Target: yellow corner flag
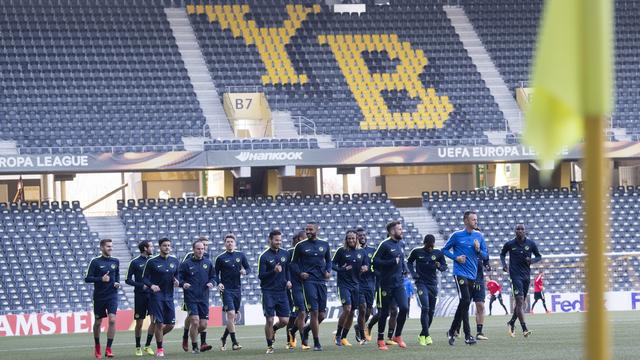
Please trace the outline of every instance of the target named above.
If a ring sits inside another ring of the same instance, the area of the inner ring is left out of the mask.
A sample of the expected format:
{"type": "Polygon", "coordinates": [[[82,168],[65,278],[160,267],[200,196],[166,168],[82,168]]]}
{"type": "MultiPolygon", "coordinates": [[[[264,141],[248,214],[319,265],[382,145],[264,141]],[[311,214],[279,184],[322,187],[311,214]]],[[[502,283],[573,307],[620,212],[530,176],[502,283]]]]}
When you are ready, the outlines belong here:
{"type": "Polygon", "coordinates": [[[586,116],[605,116],[610,113],[612,100],[612,7],[611,0],[547,0],[539,32],[538,43],[532,75],[533,98],[526,114],[526,123],[523,139],[526,144],[533,146],[537,153],[539,161],[543,165],[557,160],[559,152],[565,147],[570,147],[578,143],[584,136],[584,128],[583,121],[586,116]]]}

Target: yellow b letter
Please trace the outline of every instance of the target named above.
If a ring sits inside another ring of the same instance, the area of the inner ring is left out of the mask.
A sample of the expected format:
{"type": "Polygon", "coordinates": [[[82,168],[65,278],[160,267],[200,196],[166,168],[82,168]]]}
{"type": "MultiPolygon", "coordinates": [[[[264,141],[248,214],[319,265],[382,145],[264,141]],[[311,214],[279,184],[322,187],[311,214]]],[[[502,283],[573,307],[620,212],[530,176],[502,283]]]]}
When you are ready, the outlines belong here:
{"type": "Polygon", "coordinates": [[[360,121],[360,129],[365,130],[418,128],[441,128],[453,110],[452,106],[447,96],[437,96],[433,88],[425,89],[419,77],[427,63],[427,59],[421,49],[414,50],[409,42],[399,42],[397,35],[361,34],[340,34],[336,35],[322,35],[318,36],[319,43],[329,45],[354,96],[364,116],[364,121],[360,121]],[[418,98],[422,101],[418,104],[415,112],[391,112],[380,92],[385,90],[406,90],[410,98],[418,98]],[[371,73],[362,56],[362,52],[379,52],[385,50],[391,59],[399,59],[401,63],[396,66],[396,71],[392,73],[371,73]]]}

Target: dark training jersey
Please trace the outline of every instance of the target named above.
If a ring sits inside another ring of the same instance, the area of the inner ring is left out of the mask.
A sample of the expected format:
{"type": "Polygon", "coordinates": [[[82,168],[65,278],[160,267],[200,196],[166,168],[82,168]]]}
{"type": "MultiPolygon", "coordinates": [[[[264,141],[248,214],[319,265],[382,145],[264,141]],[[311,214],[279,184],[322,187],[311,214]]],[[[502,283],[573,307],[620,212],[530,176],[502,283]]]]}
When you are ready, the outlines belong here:
{"type": "Polygon", "coordinates": [[[324,275],[327,271],[330,273],[332,269],[331,260],[331,256],[328,242],[319,239],[313,240],[307,240],[299,242],[295,247],[291,262],[292,272],[299,277],[300,273],[309,273],[309,278],[303,281],[308,282],[315,282],[322,283],[326,282],[324,275]]]}
{"type": "Polygon", "coordinates": [[[399,286],[403,286],[403,273],[405,272],[406,268],[404,253],[404,242],[400,240],[398,241],[388,238],[379,244],[372,258],[373,269],[379,277],[379,284],[382,289],[391,289],[399,286]]]}
{"type": "MultiPolygon", "coordinates": [[[[180,264],[181,264],[187,259],[193,257],[194,254],[193,251],[189,251],[191,252],[186,253],[184,257],[180,260],[180,264]]],[[[209,259],[210,257],[209,253],[208,252],[204,252],[203,254],[203,258],[209,259]]],[[[179,275],[180,277],[180,273],[178,271],[178,275],[177,279],[180,280],[179,275]]]]}
{"type": "Polygon", "coordinates": [[[130,262],[127,272],[125,283],[129,285],[134,287],[134,294],[145,294],[150,292],[150,289],[144,289],[143,274],[144,269],[146,264],[149,259],[150,258],[146,256],[140,255],[130,262]]]}
{"type": "Polygon", "coordinates": [[[439,249],[427,250],[423,247],[418,247],[413,249],[410,253],[407,261],[407,265],[416,284],[422,284],[430,286],[438,286],[437,270],[443,272],[447,270],[447,263],[444,255],[439,249]],[[414,262],[415,264],[415,271],[414,268],[414,262]]]}
{"type": "Polygon", "coordinates": [[[295,248],[286,249],[289,256],[289,269],[288,267],[289,274],[289,278],[292,284],[292,288],[295,289],[301,289],[302,287],[302,282],[300,278],[296,275],[293,272],[293,266],[291,266],[291,262],[293,257],[294,249],[295,248]]]}
{"type": "Polygon", "coordinates": [[[367,264],[370,268],[365,272],[360,274],[360,288],[365,289],[374,290],[376,287],[376,276],[373,270],[371,269],[372,259],[376,249],[370,246],[365,246],[361,248],[363,254],[367,259],[367,264]]]}
{"type": "Polygon", "coordinates": [[[503,247],[500,256],[503,267],[506,267],[506,255],[509,254],[509,274],[511,278],[524,279],[530,279],[530,264],[540,261],[542,258],[536,244],[533,240],[526,238],[521,243],[516,239],[509,240],[503,247]],[[534,259],[531,258],[531,254],[535,255],[534,259]]]}
{"type": "Polygon", "coordinates": [[[288,251],[280,249],[275,250],[268,248],[258,257],[258,277],[260,281],[260,286],[262,290],[271,291],[283,291],[287,289],[286,285],[289,280],[288,261],[288,251]],[[275,272],[275,266],[279,264],[281,265],[281,272],[275,272]]]}
{"type": "Polygon", "coordinates": [[[225,289],[235,290],[233,289],[241,290],[241,270],[244,269],[248,275],[251,270],[245,254],[238,251],[234,251],[230,252],[226,251],[216,257],[215,262],[215,273],[219,283],[223,284],[225,289]]]}
{"type": "Polygon", "coordinates": [[[165,257],[158,255],[148,260],[143,273],[143,282],[149,287],[156,285],[160,287],[160,291],[152,295],[169,300],[174,298],[174,277],[176,280],[179,276],[179,260],[173,256],[170,255],[165,257]]]}
{"type": "Polygon", "coordinates": [[[204,302],[208,303],[209,293],[209,289],[206,285],[207,283],[216,284],[214,266],[208,258],[197,259],[193,256],[185,259],[180,265],[179,274],[180,272],[180,286],[183,287],[185,282],[190,284],[189,289],[184,289],[184,302],[204,302]]]}
{"type": "Polygon", "coordinates": [[[101,256],[93,258],[90,262],[84,279],[86,283],[94,283],[93,300],[99,299],[101,300],[115,298],[117,297],[118,289],[114,285],[115,283],[119,283],[119,260],[112,257],[105,257],[101,255],[101,256]],[[110,278],[108,282],[103,282],[102,278],[107,272],[110,278]]]}
{"type": "Polygon", "coordinates": [[[360,281],[360,272],[363,265],[368,265],[368,259],[362,249],[344,247],[344,246],[337,249],[332,259],[332,268],[337,274],[337,286],[352,289],[358,289],[360,281]],[[346,270],[346,266],[352,266],[351,270],[346,270]]]}

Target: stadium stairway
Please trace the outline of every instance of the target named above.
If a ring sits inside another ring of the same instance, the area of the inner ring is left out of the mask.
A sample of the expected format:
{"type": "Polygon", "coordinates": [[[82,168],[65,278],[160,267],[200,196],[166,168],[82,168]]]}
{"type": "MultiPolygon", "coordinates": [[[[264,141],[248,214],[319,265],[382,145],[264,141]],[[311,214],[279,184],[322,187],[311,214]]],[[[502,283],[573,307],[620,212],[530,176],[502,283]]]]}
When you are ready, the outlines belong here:
{"type": "Polygon", "coordinates": [[[274,138],[300,138],[317,139],[319,148],[336,148],[335,144],[332,140],[330,135],[323,135],[313,134],[316,130],[315,122],[302,116],[293,117],[290,111],[272,111],[272,133],[274,138]],[[296,127],[295,123],[299,121],[299,126],[296,127]],[[302,118],[301,120],[297,118],[302,118]]]}
{"type": "Polygon", "coordinates": [[[7,155],[11,155],[18,154],[17,145],[16,146],[16,141],[10,140],[4,140],[0,141],[0,154],[7,155]]]}
{"type": "Polygon", "coordinates": [[[133,287],[129,286],[124,286],[127,270],[132,257],[125,239],[125,228],[118,216],[98,216],[94,217],[87,217],[86,219],[91,231],[99,233],[100,239],[108,238],[113,240],[113,247],[112,256],[119,259],[120,263],[120,282],[128,300],[132,303],[134,298],[133,287]]]}
{"type": "MultiPolygon", "coordinates": [[[[633,141],[633,140],[632,136],[628,135],[627,132],[625,128],[619,128],[611,127],[613,128],[606,129],[606,131],[611,132],[616,140],[623,141],[633,141]]],[[[615,126],[613,122],[611,122],[611,126],[615,126]]]]}
{"type": "MultiPolygon", "coordinates": [[[[462,7],[458,6],[443,6],[443,8],[460,38],[460,39],[490,92],[497,104],[499,109],[503,114],[506,122],[504,130],[519,133],[523,132],[523,122],[521,112],[512,94],[488,53],[462,7]]],[[[504,144],[506,133],[500,132],[496,136],[490,132],[485,132],[491,142],[495,143],[498,139],[502,140],[501,144],[504,144]]]]}
{"type": "Polygon", "coordinates": [[[273,136],[277,138],[295,138],[299,136],[298,131],[295,126],[292,119],[291,112],[285,111],[272,111],[272,128],[273,136]]]}
{"type": "Polygon", "coordinates": [[[436,248],[440,247],[444,245],[444,239],[440,233],[438,224],[429,210],[424,207],[411,207],[407,208],[398,208],[406,223],[407,222],[413,223],[414,227],[417,228],[420,235],[420,244],[425,234],[433,234],[436,239],[436,248]]]}
{"type": "Polygon", "coordinates": [[[164,10],[168,20],[177,45],[201,109],[208,125],[212,138],[234,138],[234,135],[224,110],[214,83],[211,77],[201,50],[185,10],[181,8],[165,8],[164,10]]]}

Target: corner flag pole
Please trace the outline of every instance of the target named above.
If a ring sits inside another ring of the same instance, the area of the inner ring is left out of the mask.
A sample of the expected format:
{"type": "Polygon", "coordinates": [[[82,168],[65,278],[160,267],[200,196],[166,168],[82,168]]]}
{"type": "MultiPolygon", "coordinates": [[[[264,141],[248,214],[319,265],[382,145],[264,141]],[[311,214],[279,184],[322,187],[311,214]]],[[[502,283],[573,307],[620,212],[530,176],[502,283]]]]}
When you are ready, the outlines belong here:
{"type": "Polygon", "coordinates": [[[590,0],[581,3],[579,21],[582,64],[580,68],[583,81],[581,96],[583,106],[585,139],[584,158],[585,175],[584,182],[586,232],[584,244],[587,256],[585,267],[586,274],[587,308],[585,328],[584,360],[607,360],[611,359],[608,316],[605,306],[606,275],[608,268],[608,260],[605,255],[608,230],[606,226],[608,195],[610,183],[610,172],[604,146],[604,131],[607,125],[607,114],[611,114],[613,106],[614,52],[614,8],[612,0],[590,0]]]}
{"type": "Polygon", "coordinates": [[[605,116],[586,116],[585,120],[584,175],[584,184],[586,232],[584,244],[587,254],[585,267],[586,273],[587,306],[585,328],[586,339],[585,337],[584,359],[591,360],[610,360],[610,353],[609,328],[604,299],[607,267],[606,248],[606,235],[607,231],[605,221],[608,215],[606,205],[608,188],[610,179],[609,168],[605,160],[604,137],[605,124],[607,120],[605,116]]]}

